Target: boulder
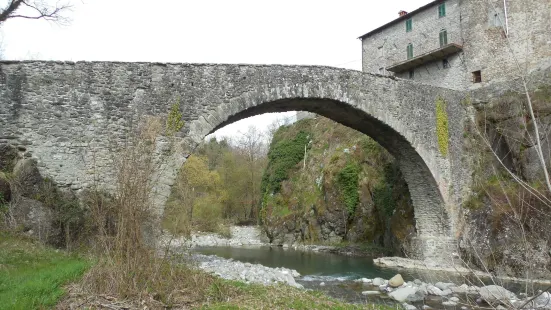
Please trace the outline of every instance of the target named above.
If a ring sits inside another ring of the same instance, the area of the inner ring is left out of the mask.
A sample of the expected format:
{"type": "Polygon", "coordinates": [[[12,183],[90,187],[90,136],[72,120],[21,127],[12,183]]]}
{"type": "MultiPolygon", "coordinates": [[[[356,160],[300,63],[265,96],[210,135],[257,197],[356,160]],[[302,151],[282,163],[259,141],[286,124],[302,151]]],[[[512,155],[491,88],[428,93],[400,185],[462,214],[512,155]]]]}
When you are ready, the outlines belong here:
{"type": "Polygon", "coordinates": [[[427,285],[427,290],[428,294],[437,296],[441,296],[443,295],[443,291],[433,285],[429,285],[428,287],[427,285]]]}
{"type": "Polygon", "coordinates": [[[490,304],[509,304],[511,299],[516,299],[515,294],[500,286],[494,285],[485,286],[480,288],[479,293],[483,300],[490,304]]]}
{"type": "Polygon", "coordinates": [[[406,299],[406,302],[419,302],[424,301],[426,294],[419,290],[418,290],[413,294],[409,295],[406,299]]]}
{"type": "Polygon", "coordinates": [[[388,281],[388,284],[392,287],[394,288],[402,286],[404,283],[404,281],[401,275],[399,274],[397,274],[388,281]]]}
{"type": "Polygon", "coordinates": [[[24,231],[42,241],[47,241],[49,237],[53,235],[52,226],[53,217],[52,210],[46,207],[41,202],[24,197],[22,197],[12,206],[12,215],[16,225],[21,227],[24,231]]]}
{"type": "Polygon", "coordinates": [[[450,289],[453,293],[460,294],[464,294],[468,292],[469,288],[470,287],[466,284],[462,284],[461,286],[456,286],[450,287],[450,289]]]}
{"type": "Polygon", "coordinates": [[[443,291],[452,287],[457,286],[453,283],[449,283],[437,282],[437,283],[433,285],[443,291]]]}
{"type": "Polygon", "coordinates": [[[384,279],[380,278],[375,278],[372,280],[372,284],[376,286],[379,286],[384,285],[385,281],[384,279]]]}
{"type": "Polygon", "coordinates": [[[402,305],[405,310],[416,310],[418,309],[414,306],[407,303],[403,303],[402,305]]]}
{"type": "Polygon", "coordinates": [[[446,289],[442,291],[442,296],[447,296],[452,294],[452,293],[451,289],[446,289]]]}
{"type": "Polygon", "coordinates": [[[38,170],[36,161],[32,159],[24,159],[17,162],[13,171],[14,179],[17,185],[18,193],[22,196],[33,198],[40,193],[41,187],[43,180],[38,170]]]}
{"type": "Polygon", "coordinates": [[[388,281],[388,285],[392,286],[393,287],[398,287],[403,285],[404,284],[404,280],[400,274],[397,274],[389,280],[388,281]]]}
{"type": "Polygon", "coordinates": [[[528,309],[538,309],[547,310],[551,309],[551,293],[546,292],[542,292],[539,296],[535,297],[536,298],[531,297],[513,302],[513,304],[516,308],[520,308],[522,306],[526,306],[523,308],[528,309]]]}
{"type": "Polygon", "coordinates": [[[411,287],[402,287],[404,288],[399,288],[390,293],[389,294],[390,297],[399,302],[403,302],[407,300],[408,296],[413,295],[417,292],[417,288],[411,287]]]}

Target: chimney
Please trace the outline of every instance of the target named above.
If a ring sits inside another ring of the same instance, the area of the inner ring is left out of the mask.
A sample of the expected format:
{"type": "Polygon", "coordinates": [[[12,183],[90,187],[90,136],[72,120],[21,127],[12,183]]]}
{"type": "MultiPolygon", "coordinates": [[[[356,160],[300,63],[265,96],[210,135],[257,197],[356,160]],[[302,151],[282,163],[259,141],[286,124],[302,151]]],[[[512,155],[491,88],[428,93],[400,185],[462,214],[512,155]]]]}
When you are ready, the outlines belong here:
{"type": "Polygon", "coordinates": [[[408,12],[401,10],[400,12],[399,10],[399,15],[400,17],[404,16],[408,14],[408,12]]]}

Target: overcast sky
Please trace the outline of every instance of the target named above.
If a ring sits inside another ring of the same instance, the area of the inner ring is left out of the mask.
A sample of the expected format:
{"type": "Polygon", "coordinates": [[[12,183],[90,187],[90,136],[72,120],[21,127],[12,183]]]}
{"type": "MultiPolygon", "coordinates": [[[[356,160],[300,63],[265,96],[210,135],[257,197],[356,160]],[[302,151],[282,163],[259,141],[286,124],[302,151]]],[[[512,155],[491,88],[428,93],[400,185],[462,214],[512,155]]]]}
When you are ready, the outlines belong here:
{"type": "MultiPolygon", "coordinates": [[[[411,11],[431,1],[429,0],[390,0],[386,1],[368,0],[359,1],[355,0],[326,1],[322,0],[157,0],[151,1],[129,0],[73,0],[74,10],[67,14],[73,21],[67,26],[59,26],[43,21],[17,19],[6,21],[1,30],[5,59],[88,60],[116,61],[194,62],[199,63],[231,63],[325,65],[361,70],[361,46],[359,36],[398,17],[398,10],[411,11]]],[[[240,130],[244,131],[251,123],[261,127],[268,123],[275,116],[265,115],[238,122],[221,129],[220,135],[229,135],[240,130]]],[[[8,0],[0,0],[3,5],[8,0]]]]}

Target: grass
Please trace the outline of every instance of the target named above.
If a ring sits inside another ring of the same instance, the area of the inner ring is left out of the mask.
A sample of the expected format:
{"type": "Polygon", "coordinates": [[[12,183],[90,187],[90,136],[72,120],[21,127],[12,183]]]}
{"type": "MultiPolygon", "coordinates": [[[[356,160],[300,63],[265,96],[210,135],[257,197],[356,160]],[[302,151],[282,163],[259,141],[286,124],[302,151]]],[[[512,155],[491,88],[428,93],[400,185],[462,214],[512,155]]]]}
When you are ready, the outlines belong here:
{"type": "Polygon", "coordinates": [[[283,285],[272,286],[254,285],[249,285],[236,281],[218,280],[218,283],[214,283],[211,288],[211,297],[214,301],[203,305],[200,309],[343,309],[363,309],[384,310],[396,309],[398,308],[384,305],[362,304],[351,304],[342,302],[329,297],[318,291],[310,291],[302,290],[283,285]]]}
{"type": "Polygon", "coordinates": [[[28,239],[0,232],[0,279],[0,309],[34,309],[51,307],[55,305],[64,294],[63,285],[76,280],[80,278],[90,265],[89,261],[80,257],[45,247],[28,239]]]}

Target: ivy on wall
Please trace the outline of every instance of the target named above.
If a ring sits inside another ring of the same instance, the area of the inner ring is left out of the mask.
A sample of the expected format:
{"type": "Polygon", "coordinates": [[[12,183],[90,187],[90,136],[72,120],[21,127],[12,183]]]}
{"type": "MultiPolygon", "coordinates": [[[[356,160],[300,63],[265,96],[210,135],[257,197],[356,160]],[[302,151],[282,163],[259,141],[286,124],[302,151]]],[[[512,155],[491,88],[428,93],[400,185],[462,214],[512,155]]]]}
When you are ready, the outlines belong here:
{"type": "Polygon", "coordinates": [[[439,97],[436,101],[436,131],[440,153],[445,157],[448,155],[449,141],[448,116],[446,110],[446,103],[443,98],[439,97]]]}
{"type": "Polygon", "coordinates": [[[180,99],[178,98],[176,102],[172,105],[167,117],[166,124],[166,132],[167,136],[173,136],[174,134],[182,129],[184,125],[183,116],[181,112],[180,111],[180,99]]]}

